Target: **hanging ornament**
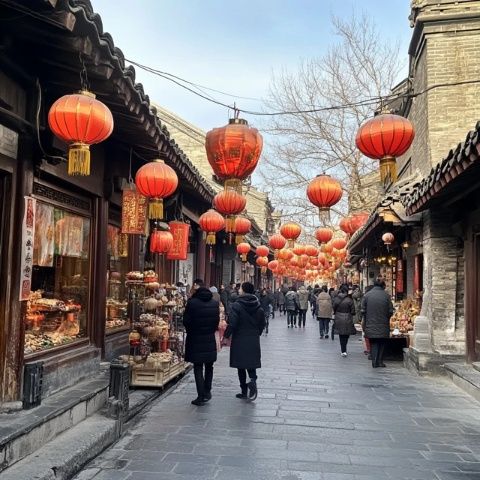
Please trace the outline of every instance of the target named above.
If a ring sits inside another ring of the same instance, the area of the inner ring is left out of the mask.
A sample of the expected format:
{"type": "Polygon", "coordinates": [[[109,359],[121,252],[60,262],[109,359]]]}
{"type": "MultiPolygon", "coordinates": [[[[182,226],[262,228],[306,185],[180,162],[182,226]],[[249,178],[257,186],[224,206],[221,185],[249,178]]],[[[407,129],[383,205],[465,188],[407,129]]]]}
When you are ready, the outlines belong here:
{"type": "Polygon", "coordinates": [[[63,96],[54,102],[49,111],[48,116],[49,126],[55,136],[68,144],[68,175],[80,175],[85,176],[90,175],[90,145],[100,143],[108,138],[112,133],[114,124],[112,114],[108,107],[96,99],[93,93],[86,91],[82,91],[75,94],[63,96]]]}
{"type": "Polygon", "coordinates": [[[225,216],[226,225],[225,229],[227,233],[235,232],[235,227],[236,215],[240,214],[245,209],[246,203],[246,198],[233,190],[223,190],[215,195],[213,202],[214,208],[220,213],[225,216]]]}
{"type": "Polygon", "coordinates": [[[274,251],[275,257],[277,259],[279,250],[283,249],[285,246],[287,241],[286,240],[282,235],[277,233],[277,234],[272,235],[269,239],[269,245],[274,251]]]}
{"type": "Polygon", "coordinates": [[[256,247],[256,255],[259,257],[268,257],[268,256],[270,252],[268,247],[263,245],[256,247]]]}
{"type": "Polygon", "coordinates": [[[318,254],[318,248],[312,245],[306,245],[305,248],[305,254],[310,257],[316,257],[318,254]]]}
{"type": "Polygon", "coordinates": [[[212,209],[210,209],[201,215],[199,219],[199,225],[202,231],[206,232],[206,245],[214,245],[216,242],[216,233],[224,229],[225,227],[225,221],[223,217],[219,213],[212,209]]]}
{"type": "Polygon", "coordinates": [[[353,231],[352,233],[356,232],[358,230],[364,226],[368,220],[369,216],[369,212],[361,212],[354,214],[351,218],[351,223],[353,231]]]}
{"type": "Polygon", "coordinates": [[[177,188],[178,184],[178,177],[174,170],[166,164],[163,160],[158,159],[141,166],[136,174],[135,183],[139,192],[149,199],[149,219],[162,220],[164,215],[163,206],[163,199],[173,194],[177,188]]]}
{"type": "Polygon", "coordinates": [[[331,240],[333,236],[333,232],[330,228],[323,227],[319,228],[315,231],[315,236],[320,245],[323,244],[327,243],[331,240]]]}
{"type": "Polygon", "coordinates": [[[268,263],[268,267],[271,271],[275,273],[277,270],[279,266],[279,262],[277,260],[273,260],[268,263]]]}
{"type": "Polygon", "coordinates": [[[278,258],[281,260],[288,260],[293,257],[293,253],[291,250],[285,249],[281,249],[278,253],[278,258]]]}
{"type": "Polygon", "coordinates": [[[287,244],[289,248],[293,248],[295,241],[300,235],[302,230],[300,225],[294,222],[288,222],[290,223],[283,224],[280,228],[280,234],[287,240],[287,244]]]}
{"type": "Polygon", "coordinates": [[[295,255],[300,256],[304,254],[305,252],[305,246],[300,244],[296,244],[292,250],[295,255]]]}
{"type": "Polygon", "coordinates": [[[154,229],[150,237],[150,253],[157,253],[162,255],[169,252],[173,245],[173,237],[169,230],[162,230],[154,229]]]}
{"type": "Polygon", "coordinates": [[[237,252],[241,257],[242,262],[246,262],[247,260],[247,256],[251,249],[250,245],[248,243],[244,242],[239,244],[238,244],[236,248],[237,248],[237,252]]]}
{"type": "Polygon", "coordinates": [[[261,256],[256,258],[256,263],[260,268],[261,266],[261,271],[262,273],[266,273],[267,267],[269,262],[268,257],[264,256],[261,256]]]}
{"type": "Polygon", "coordinates": [[[352,217],[345,217],[341,219],[339,223],[339,227],[342,231],[348,235],[350,235],[354,232],[354,228],[352,222],[352,217]]]}
{"type": "Polygon", "coordinates": [[[122,190],[122,224],[121,231],[125,234],[137,234],[141,235],[144,234],[146,225],[147,203],[146,197],[137,192],[134,184],[132,184],[122,190]]]}
{"type": "Polygon", "coordinates": [[[383,241],[385,245],[389,246],[390,245],[394,242],[395,238],[393,234],[389,232],[388,232],[382,235],[382,241],[383,241]]]}
{"type": "Polygon", "coordinates": [[[307,188],[307,197],[311,203],[318,207],[320,218],[323,222],[329,221],[330,217],[330,208],[339,202],[342,196],[342,188],[340,182],[328,175],[317,175],[309,184],[307,188]]]}
{"type": "Polygon", "coordinates": [[[336,238],[332,240],[331,244],[333,248],[337,250],[341,250],[344,249],[347,244],[346,240],[342,238],[336,238]]]}
{"type": "Polygon", "coordinates": [[[381,181],[385,186],[396,181],[397,177],[396,161],[396,157],[403,155],[408,149],[413,141],[415,134],[412,123],[407,119],[401,116],[388,113],[382,113],[368,120],[361,125],[356,136],[356,147],[366,156],[380,161],[380,173],[381,181]]]}
{"type": "Polygon", "coordinates": [[[251,221],[244,217],[240,216],[239,216],[235,218],[235,222],[234,233],[236,234],[235,239],[236,244],[242,243],[244,240],[244,236],[250,232],[251,230],[251,221]]]}

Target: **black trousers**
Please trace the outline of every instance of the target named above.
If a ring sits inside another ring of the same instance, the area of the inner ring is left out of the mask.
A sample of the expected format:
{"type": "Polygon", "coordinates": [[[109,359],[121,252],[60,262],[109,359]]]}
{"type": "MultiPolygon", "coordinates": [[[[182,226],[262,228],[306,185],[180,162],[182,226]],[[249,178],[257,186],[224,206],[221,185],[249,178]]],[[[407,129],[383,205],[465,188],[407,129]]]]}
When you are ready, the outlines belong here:
{"type": "Polygon", "coordinates": [[[349,335],[339,335],[341,350],[342,353],[346,353],[347,349],[348,339],[349,341],[349,335]]]}
{"type": "Polygon", "coordinates": [[[210,393],[212,387],[213,373],[213,362],[211,363],[194,363],[194,375],[196,386],[198,398],[203,398],[206,394],[210,393]]]}
{"type": "Polygon", "coordinates": [[[255,382],[257,379],[256,369],[237,369],[238,373],[238,377],[240,382],[240,386],[243,390],[247,385],[247,372],[250,379],[250,380],[255,382]]]}
{"type": "Polygon", "coordinates": [[[287,310],[287,324],[290,325],[296,325],[297,319],[297,314],[295,310],[287,310]]]}
{"type": "Polygon", "coordinates": [[[298,326],[301,327],[303,321],[303,327],[305,327],[306,319],[306,310],[299,310],[299,317],[298,326]]]}
{"type": "Polygon", "coordinates": [[[370,341],[371,349],[370,354],[371,352],[372,366],[375,367],[380,366],[383,362],[385,347],[387,340],[386,338],[373,338],[375,339],[370,338],[369,341],[370,341]]]}

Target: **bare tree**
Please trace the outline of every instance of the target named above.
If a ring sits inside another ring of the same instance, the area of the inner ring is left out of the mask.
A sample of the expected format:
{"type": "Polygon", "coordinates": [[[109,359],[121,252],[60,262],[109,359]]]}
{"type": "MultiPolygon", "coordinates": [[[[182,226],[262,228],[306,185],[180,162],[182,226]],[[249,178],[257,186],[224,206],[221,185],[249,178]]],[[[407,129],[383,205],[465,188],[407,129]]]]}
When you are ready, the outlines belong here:
{"type": "Polygon", "coordinates": [[[283,71],[273,76],[266,104],[269,111],[293,112],[287,115],[272,116],[266,129],[273,140],[260,168],[261,179],[264,187],[271,191],[272,201],[288,215],[301,220],[304,225],[319,225],[315,210],[306,197],[306,186],[311,179],[318,174],[325,172],[340,180],[344,189],[342,201],[334,211],[345,213],[348,209],[348,193],[355,192],[360,202],[366,201],[360,188],[361,177],[377,168],[376,162],[362,156],[355,146],[355,135],[362,122],[373,115],[374,110],[379,106],[378,98],[387,95],[396,81],[402,67],[399,61],[399,46],[390,44],[379,33],[374,23],[365,15],[359,17],[354,15],[347,21],[333,16],[332,23],[339,41],[330,48],[324,56],[302,61],[295,73],[283,71]],[[330,108],[322,111],[312,111],[320,108],[330,108]]]}

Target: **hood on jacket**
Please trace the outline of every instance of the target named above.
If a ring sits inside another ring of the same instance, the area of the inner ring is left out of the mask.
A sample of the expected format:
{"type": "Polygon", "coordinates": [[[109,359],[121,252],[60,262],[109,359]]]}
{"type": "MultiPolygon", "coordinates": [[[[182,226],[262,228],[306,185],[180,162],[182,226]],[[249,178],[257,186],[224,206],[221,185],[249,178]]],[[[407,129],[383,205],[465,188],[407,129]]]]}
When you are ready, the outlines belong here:
{"type": "Polygon", "coordinates": [[[340,291],[337,295],[338,298],[342,299],[342,300],[348,296],[347,293],[341,292],[340,291]]]}
{"type": "Polygon", "coordinates": [[[205,302],[207,302],[211,300],[213,296],[212,292],[207,288],[205,287],[199,287],[192,296],[193,298],[197,298],[205,302]]]}
{"type": "Polygon", "coordinates": [[[236,303],[241,305],[246,310],[250,313],[254,313],[260,306],[260,304],[258,298],[253,294],[245,294],[238,296],[238,297],[235,302],[236,303]]]}

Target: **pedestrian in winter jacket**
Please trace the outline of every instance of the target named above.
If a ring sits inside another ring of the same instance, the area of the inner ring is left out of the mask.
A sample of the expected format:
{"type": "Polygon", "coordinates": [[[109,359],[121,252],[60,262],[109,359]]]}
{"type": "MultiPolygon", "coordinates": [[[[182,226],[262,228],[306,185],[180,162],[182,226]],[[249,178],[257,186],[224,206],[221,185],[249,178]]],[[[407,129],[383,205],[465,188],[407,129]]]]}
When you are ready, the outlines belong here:
{"type": "Polygon", "coordinates": [[[372,366],[373,368],[384,367],[383,359],[386,341],[390,336],[390,318],[393,314],[394,309],[391,298],[385,290],[385,283],[381,280],[376,280],[372,289],[363,297],[362,304],[362,316],[364,320],[364,332],[370,343],[372,366]]]}
{"type": "Polygon", "coordinates": [[[285,297],[285,308],[287,312],[287,327],[297,328],[296,321],[297,323],[297,314],[299,306],[298,303],[298,295],[295,286],[292,286],[286,294],[285,297]]]}
{"type": "Polygon", "coordinates": [[[197,398],[190,403],[200,406],[211,399],[211,393],[213,374],[213,365],[217,358],[217,349],[215,337],[215,333],[218,328],[220,317],[220,313],[219,302],[213,299],[213,295],[211,291],[200,284],[187,302],[183,317],[183,322],[187,333],[185,347],[185,360],[194,364],[194,374],[197,391],[197,398]]]}
{"type": "Polygon", "coordinates": [[[319,328],[320,338],[329,338],[329,327],[330,323],[333,313],[333,308],[332,299],[328,292],[327,286],[325,284],[321,290],[317,297],[316,302],[317,303],[316,310],[317,319],[319,323],[319,328]]]}
{"type": "Polygon", "coordinates": [[[298,325],[301,329],[303,322],[303,327],[305,327],[306,317],[306,313],[308,309],[309,293],[303,284],[299,289],[297,295],[298,293],[298,307],[299,311],[298,320],[298,325]]]}
{"type": "Polygon", "coordinates": [[[230,306],[228,317],[228,325],[225,335],[226,339],[231,337],[230,358],[230,367],[237,368],[241,391],[236,397],[238,398],[254,400],[257,395],[257,375],[256,370],[261,368],[261,356],[260,337],[265,326],[265,314],[258,299],[254,294],[254,285],[248,282],[244,282],[241,286],[238,299],[230,306]],[[250,380],[247,384],[247,372],[250,380]]]}
{"type": "Polygon", "coordinates": [[[280,313],[281,316],[285,311],[285,296],[281,289],[279,287],[275,293],[275,301],[280,313]]]}
{"type": "Polygon", "coordinates": [[[343,284],[333,301],[334,321],[334,328],[340,339],[341,353],[343,357],[347,357],[347,346],[350,334],[356,334],[353,318],[354,320],[355,310],[354,303],[349,293],[348,286],[344,285],[343,284]]]}

